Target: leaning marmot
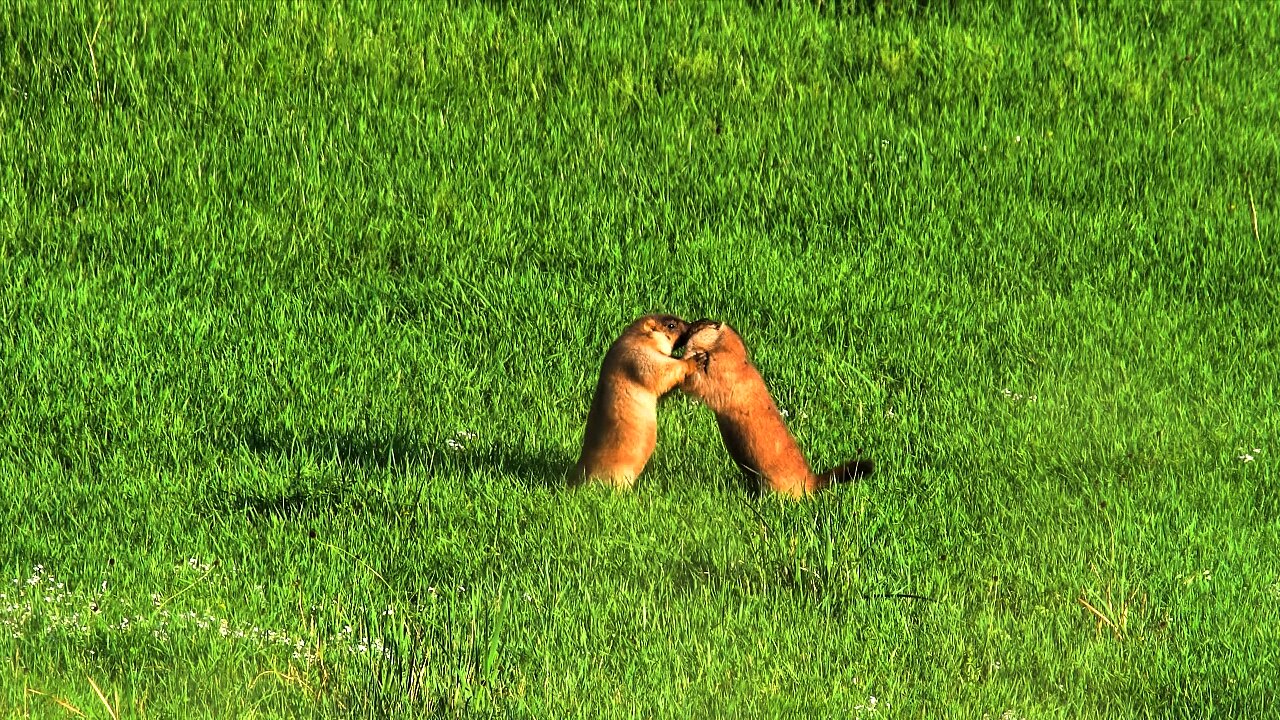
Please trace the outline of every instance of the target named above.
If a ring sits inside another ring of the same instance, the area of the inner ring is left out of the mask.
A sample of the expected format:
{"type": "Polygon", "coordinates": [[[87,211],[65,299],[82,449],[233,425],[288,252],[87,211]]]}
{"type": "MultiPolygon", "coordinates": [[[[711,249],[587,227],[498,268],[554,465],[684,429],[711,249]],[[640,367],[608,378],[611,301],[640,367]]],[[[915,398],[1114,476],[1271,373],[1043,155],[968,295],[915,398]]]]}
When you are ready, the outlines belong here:
{"type": "Polygon", "coordinates": [[[741,337],[729,325],[707,320],[700,320],[691,324],[683,337],[686,357],[701,354],[706,354],[704,368],[688,374],[680,387],[684,392],[697,398],[713,411],[728,452],[745,474],[759,482],[761,490],[768,489],[794,497],[810,495],[834,483],[847,481],[869,474],[872,470],[871,460],[855,460],[817,475],[813,473],[800,449],[787,428],[759,372],[751,362],[741,337]]]}

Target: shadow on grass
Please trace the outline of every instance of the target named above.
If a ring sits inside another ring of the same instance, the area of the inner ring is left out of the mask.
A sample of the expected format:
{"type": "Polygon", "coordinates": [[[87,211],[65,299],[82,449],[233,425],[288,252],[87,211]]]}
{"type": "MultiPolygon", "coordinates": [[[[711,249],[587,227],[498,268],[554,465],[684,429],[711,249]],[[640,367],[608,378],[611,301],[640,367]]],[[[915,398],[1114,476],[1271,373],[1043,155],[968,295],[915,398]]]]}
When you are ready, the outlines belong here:
{"type": "Polygon", "coordinates": [[[554,450],[496,445],[489,447],[453,449],[443,443],[440,451],[400,435],[376,437],[347,434],[281,437],[257,432],[230,433],[219,445],[229,452],[246,451],[261,460],[271,479],[258,485],[211,489],[200,510],[218,515],[241,514],[253,520],[272,519],[295,520],[306,517],[357,513],[394,514],[403,510],[404,505],[418,503],[433,485],[500,481],[528,490],[563,487],[565,471],[572,460],[554,450]],[[364,474],[389,474],[394,480],[372,478],[372,482],[356,478],[364,474]]]}
{"type": "Polygon", "coordinates": [[[234,491],[221,493],[208,500],[207,510],[223,513],[240,512],[252,519],[272,519],[293,520],[310,515],[329,515],[363,510],[363,502],[350,496],[339,487],[311,487],[303,489],[294,489],[277,494],[248,491],[234,491]]]}
{"type": "Polygon", "coordinates": [[[564,488],[567,471],[576,460],[565,453],[544,449],[533,449],[521,447],[504,447],[496,446],[472,455],[467,455],[465,465],[470,470],[488,469],[500,476],[519,480],[525,487],[543,487],[551,489],[564,488]]]}
{"type": "MultiPolygon", "coordinates": [[[[421,476],[425,481],[483,474],[527,487],[559,487],[563,485],[566,471],[573,463],[573,458],[558,449],[530,447],[496,443],[488,446],[465,447],[456,437],[437,440],[428,445],[403,434],[378,435],[366,433],[302,434],[284,436],[252,429],[228,432],[219,445],[225,450],[246,449],[253,455],[301,466],[309,463],[319,467],[356,469],[364,471],[421,476]]],[[[274,504],[286,499],[272,499],[274,504]]]]}
{"type": "Polygon", "coordinates": [[[313,434],[296,434],[287,436],[253,429],[228,432],[219,445],[228,450],[245,449],[254,455],[288,461],[310,461],[320,465],[334,465],[368,470],[404,472],[413,468],[431,467],[434,453],[407,437],[399,434],[383,437],[346,432],[327,435],[313,434]]]}

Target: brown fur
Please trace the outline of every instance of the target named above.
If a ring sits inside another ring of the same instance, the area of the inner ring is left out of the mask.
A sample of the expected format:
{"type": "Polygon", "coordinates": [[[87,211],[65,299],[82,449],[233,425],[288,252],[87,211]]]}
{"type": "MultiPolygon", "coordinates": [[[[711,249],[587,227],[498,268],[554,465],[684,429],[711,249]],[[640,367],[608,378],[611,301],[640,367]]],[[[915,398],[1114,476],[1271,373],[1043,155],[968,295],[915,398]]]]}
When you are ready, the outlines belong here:
{"type": "Polygon", "coordinates": [[[688,353],[682,358],[670,358],[673,347],[688,326],[685,321],[670,315],[648,315],[635,320],[609,348],[603,362],[587,422],[580,459],[567,475],[567,483],[572,486],[595,480],[617,487],[631,488],[644,468],[657,445],[657,407],[659,398],[679,385],[687,375],[698,367],[700,355],[688,353]]]}
{"type": "Polygon", "coordinates": [[[759,372],[752,363],[742,338],[729,325],[701,319],[691,325],[683,338],[686,356],[705,352],[705,369],[690,373],[680,387],[684,392],[697,398],[714,412],[725,445],[732,458],[748,478],[758,482],[761,490],[767,489],[793,497],[802,497],[813,494],[837,482],[844,482],[871,473],[872,465],[870,460],[855,460],[817,475],[812,471],[799,447],[788,430],[759,372]]]}

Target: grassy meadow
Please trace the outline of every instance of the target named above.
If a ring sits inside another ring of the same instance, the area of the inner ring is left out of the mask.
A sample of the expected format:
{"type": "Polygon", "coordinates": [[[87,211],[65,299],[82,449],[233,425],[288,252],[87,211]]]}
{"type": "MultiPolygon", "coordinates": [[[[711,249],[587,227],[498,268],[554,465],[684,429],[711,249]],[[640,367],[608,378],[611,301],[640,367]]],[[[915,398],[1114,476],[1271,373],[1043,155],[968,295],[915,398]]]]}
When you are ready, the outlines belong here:
{"type": "Polygon", "coordinates": [[[689,3],[367,3],[0,0],[0,717],[201,718],[496,716],[532,717],[1257,718],[1280,715],[1280,323],[1277,219],[1280,11],[1265,2],[689,3]],[[708,411],[676,393],[661,406],[659,447],[636,491],[565,490],[604,349],[632,318],[652,310],[725,320],[740,331],[813,465],[872,457],[875,475],[802,503],[746,496],[708,411]]]}

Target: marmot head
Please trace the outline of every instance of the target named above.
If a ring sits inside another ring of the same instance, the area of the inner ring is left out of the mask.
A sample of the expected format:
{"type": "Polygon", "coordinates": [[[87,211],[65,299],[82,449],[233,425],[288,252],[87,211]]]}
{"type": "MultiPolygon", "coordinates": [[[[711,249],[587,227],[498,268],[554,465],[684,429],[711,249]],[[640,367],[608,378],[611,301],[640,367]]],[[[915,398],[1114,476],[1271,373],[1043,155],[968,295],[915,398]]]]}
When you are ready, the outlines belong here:
{"type": "Polygon", "coordinates": [[[680,318],[672,315],[653,314],[644,316],[636,320],[628,329],[628,334],[637,334],[645,337],[655,344],[658,350],[666,355],[671,355],[678,341],[686,331],[688,324],[680,318]]]}
{"type": "Polygon", "coordinates": [[[676,343],[677,348],[684,347],[686,354],[697,351],[708,352],[717,346],[723,334],[722,328],[728,327],[719,322],[707,319],[701,319],[689,324],[676,343]]]}

